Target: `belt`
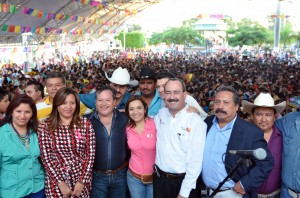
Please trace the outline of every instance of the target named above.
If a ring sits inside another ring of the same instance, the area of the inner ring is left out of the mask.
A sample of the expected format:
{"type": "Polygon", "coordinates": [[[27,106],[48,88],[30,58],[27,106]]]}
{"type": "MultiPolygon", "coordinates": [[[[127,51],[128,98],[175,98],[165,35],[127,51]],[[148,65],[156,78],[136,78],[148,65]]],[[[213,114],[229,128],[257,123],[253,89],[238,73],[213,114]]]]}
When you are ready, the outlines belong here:
{"type": "Polygon", "coordinates": [[[129,168],[130,173],[136,178],[142,181],[143,184],[149,184],[153,182],[153,174],[143,174],[141,175],[136,173],[129,168]]]}
{"type": "MultiPolygon", "coordinates": [[[[206,188],[206,195],[210,196],[216,189],[214,188],[206,188]]],[[[233,190],[233,188],[227,188],[223,189],[219,189],[216,194],[230,190],[233,190]]]]}
{"type": "Polygon", "coordinates": [[[125,162],[125,163],[116,169],[114,170],[105,170],[95,169],[94,167],[93,171],[99,173],[108,174],[108,175],[117,173],[118,171],[128,166],[128,162],[125,162]]]}
{"type": "Polygon", "coordinates": [[[280,194],[281,190],[282,189],[278,189],[268,194],[258,194],[258,197],[261,198],[271,198],[275,196],[280,194]]]}
{"type": "Polygon", "coordinates": [[[158,168],[159,173],[163,176],[169,179],[175,179],[184,178],[184,177],[186,173],[171,173],[165,172],[158,168]]]}
{"type": "Polygon", "coordinates": [[[288,193],[291,197],[296,198],[300,198],[300,193],[299,192],[295,192],[295,191],[289,188],[288,189],[288,193]]]}

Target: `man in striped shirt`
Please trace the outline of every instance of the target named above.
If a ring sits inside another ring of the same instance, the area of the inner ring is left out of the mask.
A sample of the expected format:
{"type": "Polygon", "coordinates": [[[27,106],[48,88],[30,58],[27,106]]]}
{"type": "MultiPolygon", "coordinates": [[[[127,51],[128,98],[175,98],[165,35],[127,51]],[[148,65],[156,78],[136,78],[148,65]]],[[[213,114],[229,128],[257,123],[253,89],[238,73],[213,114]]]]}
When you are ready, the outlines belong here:
{"type": "MultiPolygon", "coordinates": [[[[52,110],[52,106],[53,100],[57,91],[61,88],[64,87],[66,87],[66,81],[63,75],[64,74],[62,74],[58,72],[52,72],[48,74],[45,81],[46,91],[48,94],[48,95],[44,100],[43,102],[36,104],[37,110],[37,116],[39,121],[46,119],[50,114],[52,110]]],[[[80,103],[80,114],[83,115],[88,114],[92,112],[92,110],[88,108],[82,103],[80,103]]]]}

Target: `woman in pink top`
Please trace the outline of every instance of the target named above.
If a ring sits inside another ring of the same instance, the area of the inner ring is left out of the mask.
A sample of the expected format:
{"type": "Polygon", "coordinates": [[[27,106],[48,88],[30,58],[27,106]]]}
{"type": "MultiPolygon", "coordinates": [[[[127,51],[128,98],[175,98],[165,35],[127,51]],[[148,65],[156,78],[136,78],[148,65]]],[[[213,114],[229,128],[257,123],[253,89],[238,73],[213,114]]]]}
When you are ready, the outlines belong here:
{"type": "Polygon", "coordinates": [[[131,156],[129,162],[129,169],[127,175],[127,181],[130,193],[132,198],[152,198],[153,196],[153,166],[155,162],[156,144],[156,129],[155,124],[153,119],[147,117],[148,107],[146,103],[141,96],[134,95],[128,99],[126,104],[125,111],[128,116],[128,124],[126,129],[128,145],[131,152],[131,156]]]}

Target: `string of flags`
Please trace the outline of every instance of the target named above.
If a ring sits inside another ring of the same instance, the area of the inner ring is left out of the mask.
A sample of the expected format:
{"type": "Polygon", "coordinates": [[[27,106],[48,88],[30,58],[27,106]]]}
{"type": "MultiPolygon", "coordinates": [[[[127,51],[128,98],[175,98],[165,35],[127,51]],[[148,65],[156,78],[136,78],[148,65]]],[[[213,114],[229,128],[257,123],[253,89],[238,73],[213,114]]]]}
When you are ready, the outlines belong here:
{"type": "Polygon", "coordinates": [[[106,33],[109,34],[113,34],[117,32],[114,30],[107,30],[101,29],[96,31],[88,29],[86,30],[77,29],[77,30],[70,31],[66,29],[58,29],[42,27],[37,27],[23,26],[13,25],[3,24],[0,28],[0,30],[4,32],[19,33],[25,33],[30,32],[36,34],[43,34],[53,32],[59,34],[81,35],[86,34],[99,34],[101,35],[106,33]]]}
{"type": "Polygon", "coordinates": [[[270,15],[271,18],[281,18],[282,19],[292,17],[288,15],[270,15]]]}

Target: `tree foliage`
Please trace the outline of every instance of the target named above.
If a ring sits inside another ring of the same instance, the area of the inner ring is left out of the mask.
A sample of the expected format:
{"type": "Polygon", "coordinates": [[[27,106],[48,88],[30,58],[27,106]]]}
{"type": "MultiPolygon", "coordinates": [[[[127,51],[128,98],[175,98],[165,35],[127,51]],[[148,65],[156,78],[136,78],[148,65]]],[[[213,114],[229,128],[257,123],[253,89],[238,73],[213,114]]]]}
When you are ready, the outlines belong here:
{"type": "Polygon", "coordinates": [[[150,37],[149,44],[151,45],[155,45],[159,43],[164,42],[167,44],[173,44],[171,43],[185,45],[188,43],[196,45],[199,45],[202,41],[203,39],[201,35],[198,31],[192,29],[192,27],[188,25],[183,25],[185,26],[177,27],[172,27],[165,31],[161,33],[156,33],[152,34],[151,39],[150,37]]]}
{"type": "Polygon", "coordinates": [[[293,33],[292,24],[288,22],[289,23],[287,23],[281,28],[280,35],[280,41],[283,45],[283,48],[286,48],[287,45],[292,43],[292,41],[297,40],[297,35],[294,31],[293,33]]]}
{"type": "Polygon", "coordinates": [[[268,41],[270,42],[270,39],[269,39],[271,35],[270,30],[261,25],[257,22],[252,21],[248,19],[243,19],[239,22],[235,24],[237,25],[229,27],[227,31],[228,38],[228,42],[230,46],[235,46],[252,45],[256,45],[260,46],[268,41]]]}
{"type": "MultiPolygon", "coordinates": [[[[145,38],[143,33],[142,33],[138,31],[132,31],[134,32],[129,32],[125,34],[125,41],[126,48],[140,48],[144,47],[145,38]]],[[[115,38],[121,41],[122,45],[124,44],[124,32],[122,32],[117,36],[115,38]]]]}

